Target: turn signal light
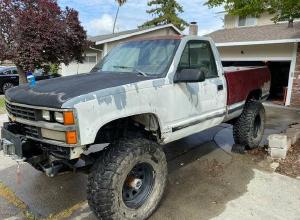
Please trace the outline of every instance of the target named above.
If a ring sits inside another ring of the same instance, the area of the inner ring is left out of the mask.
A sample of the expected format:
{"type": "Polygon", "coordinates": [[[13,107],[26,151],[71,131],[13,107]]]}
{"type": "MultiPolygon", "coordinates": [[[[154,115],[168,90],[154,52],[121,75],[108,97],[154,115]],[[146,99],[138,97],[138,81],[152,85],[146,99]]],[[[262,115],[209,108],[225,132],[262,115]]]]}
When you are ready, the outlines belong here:
{"type": "Polygon", "coordinates": [[[66,143],[69,144],[77,144],[77,135],[76,131],[67,131],[66,134],[66,143]]]}
{"type": "Polygon", "coordinates": [[[67,111],[65,112],[64,113],[64,125],[71,125],[75,124],[74,115],[72,111],[67,111]]]}

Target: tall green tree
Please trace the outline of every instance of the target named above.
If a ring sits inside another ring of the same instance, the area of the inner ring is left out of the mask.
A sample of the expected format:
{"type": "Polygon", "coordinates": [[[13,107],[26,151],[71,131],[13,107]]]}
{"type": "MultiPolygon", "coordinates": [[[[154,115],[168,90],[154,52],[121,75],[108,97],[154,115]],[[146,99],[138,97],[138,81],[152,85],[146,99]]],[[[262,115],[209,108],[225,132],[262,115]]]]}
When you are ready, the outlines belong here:
{"type": "Polygon", "coordinates": [[[233,15],[245,16],[250,15],[258,17],[263,13],[267,12],[274,15],[273,19],[272,19],[275,23],[279,21],[288,20],[290,25],[292,24],[295,19],[300,18],[300,0],[209,0],[205,3],[210,7],[216,7],[224,5],[225,10],[230,14],[233,15]]]}
{"type": "Polygon", "coordinates": [[[116,0],[116,1],[121,7],[125,2],[126,4],[126,0],[116,0]]]}
{"type": "Polygon", "coordinates": [[[141,27],[155,26],[159,25],[168,24],[172,23],[175,26],[182,31],[182,29],[183,31],[187,25],[188,27],[188,23],[179,17],[178,14],[184,12],[183,7],[175,0],[152,0],[148,2],[148,6],[151,7],[155,7],[147,11],[147,13],[151,14],[155,17],[153,19],[144,23],[141,27]]]}

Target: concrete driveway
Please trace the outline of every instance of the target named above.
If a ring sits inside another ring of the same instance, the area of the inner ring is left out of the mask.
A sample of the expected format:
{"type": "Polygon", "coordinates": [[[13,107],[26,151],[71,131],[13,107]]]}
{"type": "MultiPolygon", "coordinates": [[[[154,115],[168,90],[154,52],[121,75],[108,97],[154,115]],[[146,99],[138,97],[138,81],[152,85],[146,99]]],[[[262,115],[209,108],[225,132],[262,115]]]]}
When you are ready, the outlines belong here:
{"type": "MultiPolygon", "coordinates": [[[[170,144],[164,147],[169,163],[169,178],[167,190],[159,208],[150,219],[153,220],[170,219],[228,219],[232,220],[247,219],[300,219],[300,181],[272,172],[267,161],[260,156],[247,154],[241,155],[231,153],[231,148],[233,143],[231,126],[224,124],[170,144]]],[[[18,184],[16,172],[17,167],[15,162],[8,158],[0,156],[0,219],[79,219],[95,219],[89,208],[85,199],[86,195],[85,191],[86,179],[85,174],[66,174],[52,179],[35,170],[26,164],[22,164],[20,181],[18,184]]],[[[267,107],[267,128],[265,132],[265,136],[272,133],[279,133],[287,128],[289,124],[300,120],[300,111],[274,108],[267,107]]],[[[0,121],[6,118],[0,115],[0,121]]]]}

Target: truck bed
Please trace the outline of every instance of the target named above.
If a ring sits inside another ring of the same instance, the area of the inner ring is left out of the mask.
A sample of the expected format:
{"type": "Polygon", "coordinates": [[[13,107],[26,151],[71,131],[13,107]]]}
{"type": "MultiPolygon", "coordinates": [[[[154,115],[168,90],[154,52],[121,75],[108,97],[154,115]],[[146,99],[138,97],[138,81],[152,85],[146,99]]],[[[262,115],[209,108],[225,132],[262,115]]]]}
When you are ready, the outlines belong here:
{"type": "Polygon", "coordinates": [[[227,105],[230,105],[241,102],[247,99],[248,95],[253,91],[258,90],[262,91],[262,96],[268,96],[269,94],[270,81],[271,77],[269,70],[267,66],[261,67],[226,67],[224,68],[227,85],[228,94],[227,99],[227,105]]]}

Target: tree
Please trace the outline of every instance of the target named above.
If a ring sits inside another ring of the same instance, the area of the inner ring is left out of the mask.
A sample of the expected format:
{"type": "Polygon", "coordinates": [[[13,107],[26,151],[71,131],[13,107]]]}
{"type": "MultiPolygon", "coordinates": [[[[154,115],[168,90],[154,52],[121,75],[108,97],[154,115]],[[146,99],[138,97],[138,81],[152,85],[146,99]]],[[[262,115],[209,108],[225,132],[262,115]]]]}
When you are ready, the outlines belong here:
{"type": "Polygon", "coordinates": [[[219,6],[224,5],[225,10],[229,12],[229,14],[234,15],[245,16],[250,15],[254,16],[259,17],[262,13],[267,12],[274,15],[273,19],[272,19],[275,23],[279,21],[288,20],[291,26],[296,18],[300,18],[300,0],[208,0],[206,4],[210,7],[215,7],[219,6]]]}
{"type": "Polygon", "coordinates": [[[121,6],[127,2],[126,0],[116,0],[119,5],[120,6],[121,6]]]}
{"type": "Polygon", "coordinates": [[[46,64],[56,64],[63,63],[68,64],[74,60],[82,63],[84,48],[88,45],[86,39],[86,33],[80,23],[78,17],[78,11],[68,8],[62,11],[55,0],[0,0],[0,60],[11,60],[16,66],[18,71],[20,83],[26,83],[26,71],[32,71],[36,68],[40,68],[46,64]]]}
{"type": "Polygon", "coordinates": [[[188,27],[188,23],[179,17],[178,18],[178,13],[182,13],[184,12],[182,6],[177,3],[176,0],[152,0],[148,2],[148,6],[150,7],[155,6],[155,8],[148,10],[146,12],[155,16],[155,18],[151,20],[144,23],[141,27],[157,26],[158,25],[169,24],[171,23],[179,29],[183,31],[187,25],[188,27]]]}
{"type": "Polygon", "coordinates": [[[120,7],[127,2],[125,1],[127,0],[116,0],[116,1],[118,4],[118,6],[114,21],[113,25],[113,29],[112,33],[114,34],[115,33],[115,29],[118,16],[120,7]]]}

